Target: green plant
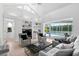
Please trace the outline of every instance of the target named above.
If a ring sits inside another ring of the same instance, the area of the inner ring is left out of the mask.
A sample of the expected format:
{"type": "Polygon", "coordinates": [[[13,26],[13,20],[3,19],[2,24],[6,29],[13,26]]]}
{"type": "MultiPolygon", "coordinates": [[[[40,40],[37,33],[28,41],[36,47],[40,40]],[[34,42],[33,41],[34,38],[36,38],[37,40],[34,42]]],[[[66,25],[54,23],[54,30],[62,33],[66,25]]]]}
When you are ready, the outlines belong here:
{"type": "Polygon", "coordinates": [[[49,27],[45,27],[45,32],[49,32],[49,27]]]}

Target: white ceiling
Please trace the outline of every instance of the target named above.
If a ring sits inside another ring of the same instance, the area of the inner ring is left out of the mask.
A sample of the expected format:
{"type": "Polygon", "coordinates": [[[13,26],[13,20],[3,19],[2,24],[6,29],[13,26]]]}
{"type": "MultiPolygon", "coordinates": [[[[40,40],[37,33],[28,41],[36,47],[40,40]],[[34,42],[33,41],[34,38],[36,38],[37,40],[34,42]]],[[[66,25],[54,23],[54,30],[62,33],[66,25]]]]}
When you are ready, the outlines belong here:
{"type": "Polygon", "coordinates": [[[31,12],[27,12],[29,11],[22,9],[24,8],[24,4],[4,4],[4,17],[13,18],[14,17],[19,18],[29,18],[33,17],[33,14],[31,12]],[[27,17],[25,17],[25,16],[26,16],[27,17]]]}
{"type": "Polygon", "coordinates": [[[26,19],[27,18],[31,18],[38,17],[36,18],[41,17],[43,17],[49,14],[50,13],[55,11],[59,9],[67,6],[71,4],[67,3],[37,3],[23,4],[19,4],[11,3],[13,4],[9,3],[11,4],[7,3],[9,4],[3,4],[4,6],[4,17],[13,18],[13,17],[17,18],[21,18],[26,19]]]}
{"type": "Polygon", "coordinates": [[[41,4],[29,4],[32,9],[34,9],[35,12],[40,16],[42,16],[47,15],[47,14],[56,10],[64,7],[70,5],[70,3],[43,3],[41,4]]]}

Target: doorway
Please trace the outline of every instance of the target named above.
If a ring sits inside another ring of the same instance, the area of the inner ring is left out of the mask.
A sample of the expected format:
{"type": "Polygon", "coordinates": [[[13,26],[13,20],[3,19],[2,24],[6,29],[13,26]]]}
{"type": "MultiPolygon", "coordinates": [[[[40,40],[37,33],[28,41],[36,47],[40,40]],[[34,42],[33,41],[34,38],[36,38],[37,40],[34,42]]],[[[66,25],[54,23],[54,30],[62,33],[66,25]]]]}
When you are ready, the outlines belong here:
{"type": "Polygon", "coordinates": [[[13,38],[14,36],[14,20],[10,19],[4,19],[4,38],[9,37],[13,38]]]}

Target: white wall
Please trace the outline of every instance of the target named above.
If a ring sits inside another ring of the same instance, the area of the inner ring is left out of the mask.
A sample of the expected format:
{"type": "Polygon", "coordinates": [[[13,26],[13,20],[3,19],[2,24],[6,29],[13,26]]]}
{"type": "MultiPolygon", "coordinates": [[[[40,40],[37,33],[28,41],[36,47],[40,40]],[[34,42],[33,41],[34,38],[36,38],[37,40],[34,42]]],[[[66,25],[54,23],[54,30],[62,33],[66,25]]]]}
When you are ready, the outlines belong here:
{"type": "Polygon", "coordinates": [[[62,8],[50,13],[49,15],[48,13],[48,17],[51,17],[47,19],[48,21],[45,22],[47,22],[50,20],[53,20],[51,21],[58,19],[59,20],[69,18],[73,18],[73,34],[79,35],[79,4],[72,4],[66,7],[62,8]]]}
{"type": "MultiPolygon", "coordinates": [[[[4,13],[4,9],[3,4],[0,4],[0,44],[1,46],[4,42],[4,38],[7,36],[4,36],[4,35],[6,31],[4,30],[6,30],[5,26],[2,25],[7,25],[4,23],[7,23],[3,21],[5,21],[5,18],[3,18],[4,13]]],[[[18,41],[19,37],[18,34],[21,33],[22,29],[21,31],[22,27],[22,21],[19,19],[15,18],[13,19],[14,21],[14,35],[15,39],[17,39],[18,41]]],[[[11,19],[11,18],[10,17],[10,19],[11,19]]]]}
{"type": "Polygon", "coordinates": [[[9,36],[14,38],[14,39],[18,41],[19,39],[19,33],[23,32],[22,31],[22,25],[23,23],[21,19],[15,18],[10,18],[8,19],[10,20],[6,20],[9,18],[6,18],[4,20],[4,38],[9,37],[9,36]],[[13,24],[12,28],[12,32],[10,33],[7,32],[7,28],[8,22],[10,22],[13,24]],[[11,20],[12,20],[13,21],[11,21],[11,20]]]}
{"type": "Polygon", "coordinates": [[[15,37],[18,41],[19,39],[19,33],[22,33],[22,23],[23,25],[22,19],[15,19],[15,27],[14,25],[15,29],[14,27],[15,35],[15,37]]]}
{"type": "Polygon", "coordinates": [[[10,37],[14,37],[14,19],[10,19],[4,18],[4,27],[3,25],[4,29],[4,36],[3,34],[4,38],[10,37]],[[12,25],[12,32],[7,32],[8,24],[9,23],[13,24],[12,25]]]}
{"type": "Polygon", "coordinates": [[[3,7],[1,3],[0,5],[0,45],[4,44],[3,43],[3,7]]]}

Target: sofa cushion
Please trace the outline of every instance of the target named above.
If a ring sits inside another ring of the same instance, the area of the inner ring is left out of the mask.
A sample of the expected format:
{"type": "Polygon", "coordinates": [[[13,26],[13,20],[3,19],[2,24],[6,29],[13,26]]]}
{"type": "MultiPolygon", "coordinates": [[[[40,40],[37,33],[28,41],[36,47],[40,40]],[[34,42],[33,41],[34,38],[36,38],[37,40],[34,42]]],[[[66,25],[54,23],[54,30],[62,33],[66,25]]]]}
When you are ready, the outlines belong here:
{"type": "Polygon", "coordinates": [[[77,38],[74,43],[74,49],[79,48],[78,45],[79,47],[79,36],[77,36],[77,38]]]}
{"type": "Polygon", "coordinates": [[[56,46],[56,48],[62,49],[66,49],[73,48],[74,44],[73,42],[69,44],[62,43],[56,46]]]}
{"type": "Polygon", "coordinates": [[[69,56],[73,53],[73,49],[72,48],[70,49],[62,49],[54,48],[52,49],[46,53],[47,55],[52,56],[69,56]]]}
{"type": "Polygon", "coordinates": [[[56,48],[63,49],[64,49],[64,44],[62,43],[58,45],[57,44],[56,48]]]}
{"type": "Polygon", "coordinates": [[[74,44],[74,42],[73,42],[69,44],[64,44],[64,49],[66,49],[73,48],[74,44]]]}
{"type": "Polygon", "coordinates": [[[73,52],[73,56],[79,56],[79,48],[76,48],[73,52]]]}
{"type": "Polygon", "coordinates": [[[76,37],[74,37],[74,38],[69,41],[72,42],[76,42],[74,41],[78,38],[76,37]]]}
{"type": "Polygon", "coordinates": [[[53,56],[71,56],[73,52],[73,49],[61,49],[53,56]]]}
{"type": "Polygon", "coordinates": [[[58,48],[54,48],[52,49],[46,53],[47,55],[52,56],[56,54],[59,50],[58,48]]]}
{"type": "Polygon", "coordinates": [[[70,35],[72,36],[67,37],[66,41],[70,42],[74,42],[75,41],[77,37],[74,35],[70,35]]]}

